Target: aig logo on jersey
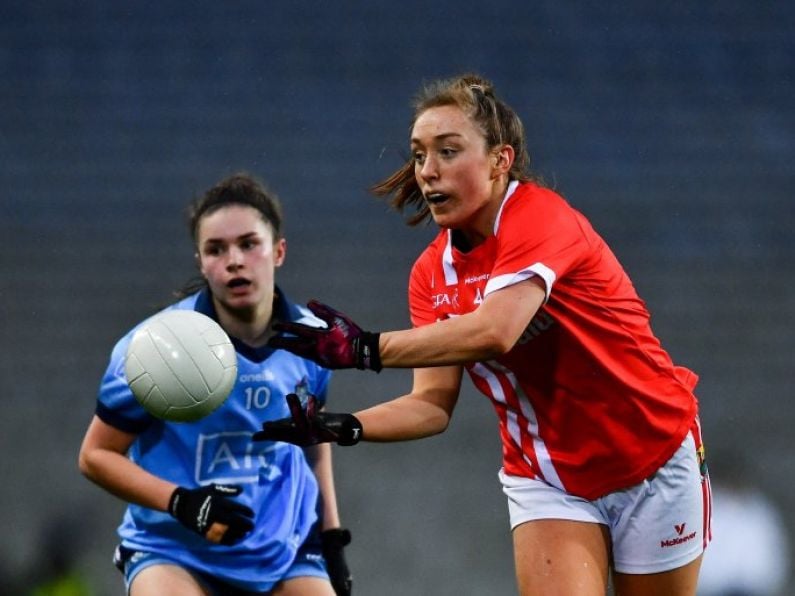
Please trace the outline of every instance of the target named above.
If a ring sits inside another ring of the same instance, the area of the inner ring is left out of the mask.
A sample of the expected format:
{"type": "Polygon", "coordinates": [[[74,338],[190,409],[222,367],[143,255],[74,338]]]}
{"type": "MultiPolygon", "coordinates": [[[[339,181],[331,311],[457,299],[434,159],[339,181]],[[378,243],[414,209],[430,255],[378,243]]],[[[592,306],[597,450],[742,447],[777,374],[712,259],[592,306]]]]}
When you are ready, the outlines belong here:
{"type": "Polygon", "coordinates": [[[261,478],[272,481],[282,473],[274,463],[277,451],[288,447],[283,443],[263,443],[251,442],[251,432],[222,432],[211,434],[201,434],[198,438],[195,467],[195,478],[198,485],[209,482],[224,483],[258,482],[261,478]]]}
{"type": "Polygon", "coordinates": [[[446,292],[432,295],[432,304],[434,309],[445,307],[449,307],[457,310],[459,308],[458,291],[456,288],[451,294],[446,292]]]}

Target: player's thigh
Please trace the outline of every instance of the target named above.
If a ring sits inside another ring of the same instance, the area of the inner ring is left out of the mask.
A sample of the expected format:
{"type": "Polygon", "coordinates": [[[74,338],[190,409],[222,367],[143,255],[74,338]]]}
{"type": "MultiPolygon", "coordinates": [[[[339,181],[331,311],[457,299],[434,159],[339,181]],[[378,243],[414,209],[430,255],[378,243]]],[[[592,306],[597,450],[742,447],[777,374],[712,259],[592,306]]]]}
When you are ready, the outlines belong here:
{"type": "Polygon", "coordinates": [[[211,596],[211,592],[203,586],[193,575],[183,568],[173,564],[155,564],[147,567],[138,572],[132,580],[129,592],[130,596],[211,596]]]}
{"type": "Polygon", "coordinates": [[[542,594],[546,596],[569,596],[573,594],[580,596],[605,596],[609,576],[610,538],[606,526],[596,523],[556,519],[542,519],[522,523],[513,530],[514,551],[516,572],[520,596],[526,596],[542,594]]]}
{"type": "Polygon", "coordinates": [[[629,574],[615,573],[614,582],[616,596],[695,596],[697,588],[699,570],[703,555],[679,568],[664,572],[649,574],[629,574]]]}
{"type": "Polygon", "coordinates": [[[306,576],[304,577],[297,577],[280,582],[272,592],[273,596],[335,596],[335,593],[328,579],[318,577],[306,576]]]}

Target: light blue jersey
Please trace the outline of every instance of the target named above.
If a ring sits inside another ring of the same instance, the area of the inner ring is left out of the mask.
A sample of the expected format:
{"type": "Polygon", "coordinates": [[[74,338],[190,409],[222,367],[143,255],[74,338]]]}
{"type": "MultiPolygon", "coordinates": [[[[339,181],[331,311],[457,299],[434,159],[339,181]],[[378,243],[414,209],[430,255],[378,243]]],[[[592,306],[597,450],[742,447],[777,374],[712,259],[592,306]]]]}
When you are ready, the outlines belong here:
{"type": "MultiPolygon", "coordinates": [[[[301,448],[282,442],[252,442],[251,438],[265,420],[285,418],[290,415],[284,396],[290,393],[312,393],[324,404],[331,371],[285,351],[266,348],[253,349],[232,338],[237,352],[238,378],[229,398],[213,413],[194,423],[171,423],[154,418],[140,406],[128,387],[124,372],[124,358],[134,328],[116,344],[100,388],[96,413],[107,424],[138,435],[129,452],[129,458],[153,474],[188,488],[214,483],[241,485],[243,492],[236,500],[255,511],[255,528],[242,542],[229,546],[213,544],[179,523],[168,514],[135,505],[129,505],[118,531],[124,546],[136,550],[161,554],[176,562],[247,590],[265,591],[282,578],[317,519],[319,493],[317,483],[301,448]]],[[[278,290],[273,314],[286,321],[317,322],[310,311],[288,302],[278,290]]],[[[168,308],[195,310],[216,318],[212,303],[206,290],[184,299],[168,308]]]]}

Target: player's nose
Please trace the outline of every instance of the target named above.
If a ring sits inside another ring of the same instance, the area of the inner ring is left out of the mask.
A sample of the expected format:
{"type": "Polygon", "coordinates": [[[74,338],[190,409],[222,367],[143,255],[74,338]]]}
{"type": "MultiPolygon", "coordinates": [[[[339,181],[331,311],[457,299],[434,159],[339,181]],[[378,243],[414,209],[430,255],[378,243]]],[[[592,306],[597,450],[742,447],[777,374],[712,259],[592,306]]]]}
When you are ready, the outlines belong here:
{"type": "Polygon", "coordinates": [[[235,269],[239,268],[242,264],[243,260],[243,254],[241,250],[237,247],[233,247],[228,251],[227,268],[230,269],[235,269]]]}
{"type": "Polygon", "coordinates": [[[419,172],[421,177],[426,180],[432,179],[438,177],[438,165],[436,159],[432,156],[428,154],[422,164],[419,172]]]}

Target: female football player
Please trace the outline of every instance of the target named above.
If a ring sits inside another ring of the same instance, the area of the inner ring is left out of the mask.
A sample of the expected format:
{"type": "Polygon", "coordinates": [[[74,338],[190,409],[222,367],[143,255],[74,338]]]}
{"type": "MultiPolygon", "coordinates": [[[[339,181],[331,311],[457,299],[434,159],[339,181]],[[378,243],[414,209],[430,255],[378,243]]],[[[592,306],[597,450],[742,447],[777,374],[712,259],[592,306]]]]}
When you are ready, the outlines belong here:
{"type": "Polygon", "coordinates": [[[230,396],[216,411],[194,423],[174,423],[152,417],[135,400],[124,375],[124,356],[132,331],[116,344],[100,387],[96,409],[79,453],[79,468],[86,477],[129,504],[118,532],[122,540],[115,556],[132,596],[240,595],[327,596],[350,594],[351,583],[342,548],[351,540],[349,532],[340,528],[328,444],[303,449],[282,443],[263,443],[252,449],[251,436],[264,420],[286,416],[285,394],[326,395],[331,372],[310,361],[266,346],[274,321],[314,321],[309,312],[292,304],[274,283],[275,271],[285,260],[286,242],[281,233],[282,217],[278,200],[249,175],[239,174],[223,180],[192,204],[190,223],[201,280],[199,287],[168,308],[194,310],[214,318],[230,336],[237,352],[238,378],[230,396]]]}
{"type": "Polygon", "coordinates": [[[417,97],[410,141],[410,161],[373,190],[391,198],[395,208],[415,208],[410,225],[432,218],[441,230],[417,260],[410,275],[409,298],[413,329],[379,333],[366,333],[342,313],[314,301],[309,307],[328,324],[323,328],[288,323],[271,343],[335,368],[415,368],[411,393],[352,415],[324,413],[302,407],[291,397],[292,418],[269,423],[257,437],[304,443],[408,440],[441,433],[450,422],[465,368],[476,387],[490,399],[498,417],[504,460],[499,476],[508,502],[520,594],[605,594],[611,572],[617,594],[635,596],[695,594],[702,553],[709,539],[710,495],[697,417],[696,374],[673,363],[650,328],[648,311],[613,253],[583,215],[528,173],[528,159],[522,123],[513,110],[496,96],[491,83],[477,76],[469,75],[428,85],[417,97]]]}

